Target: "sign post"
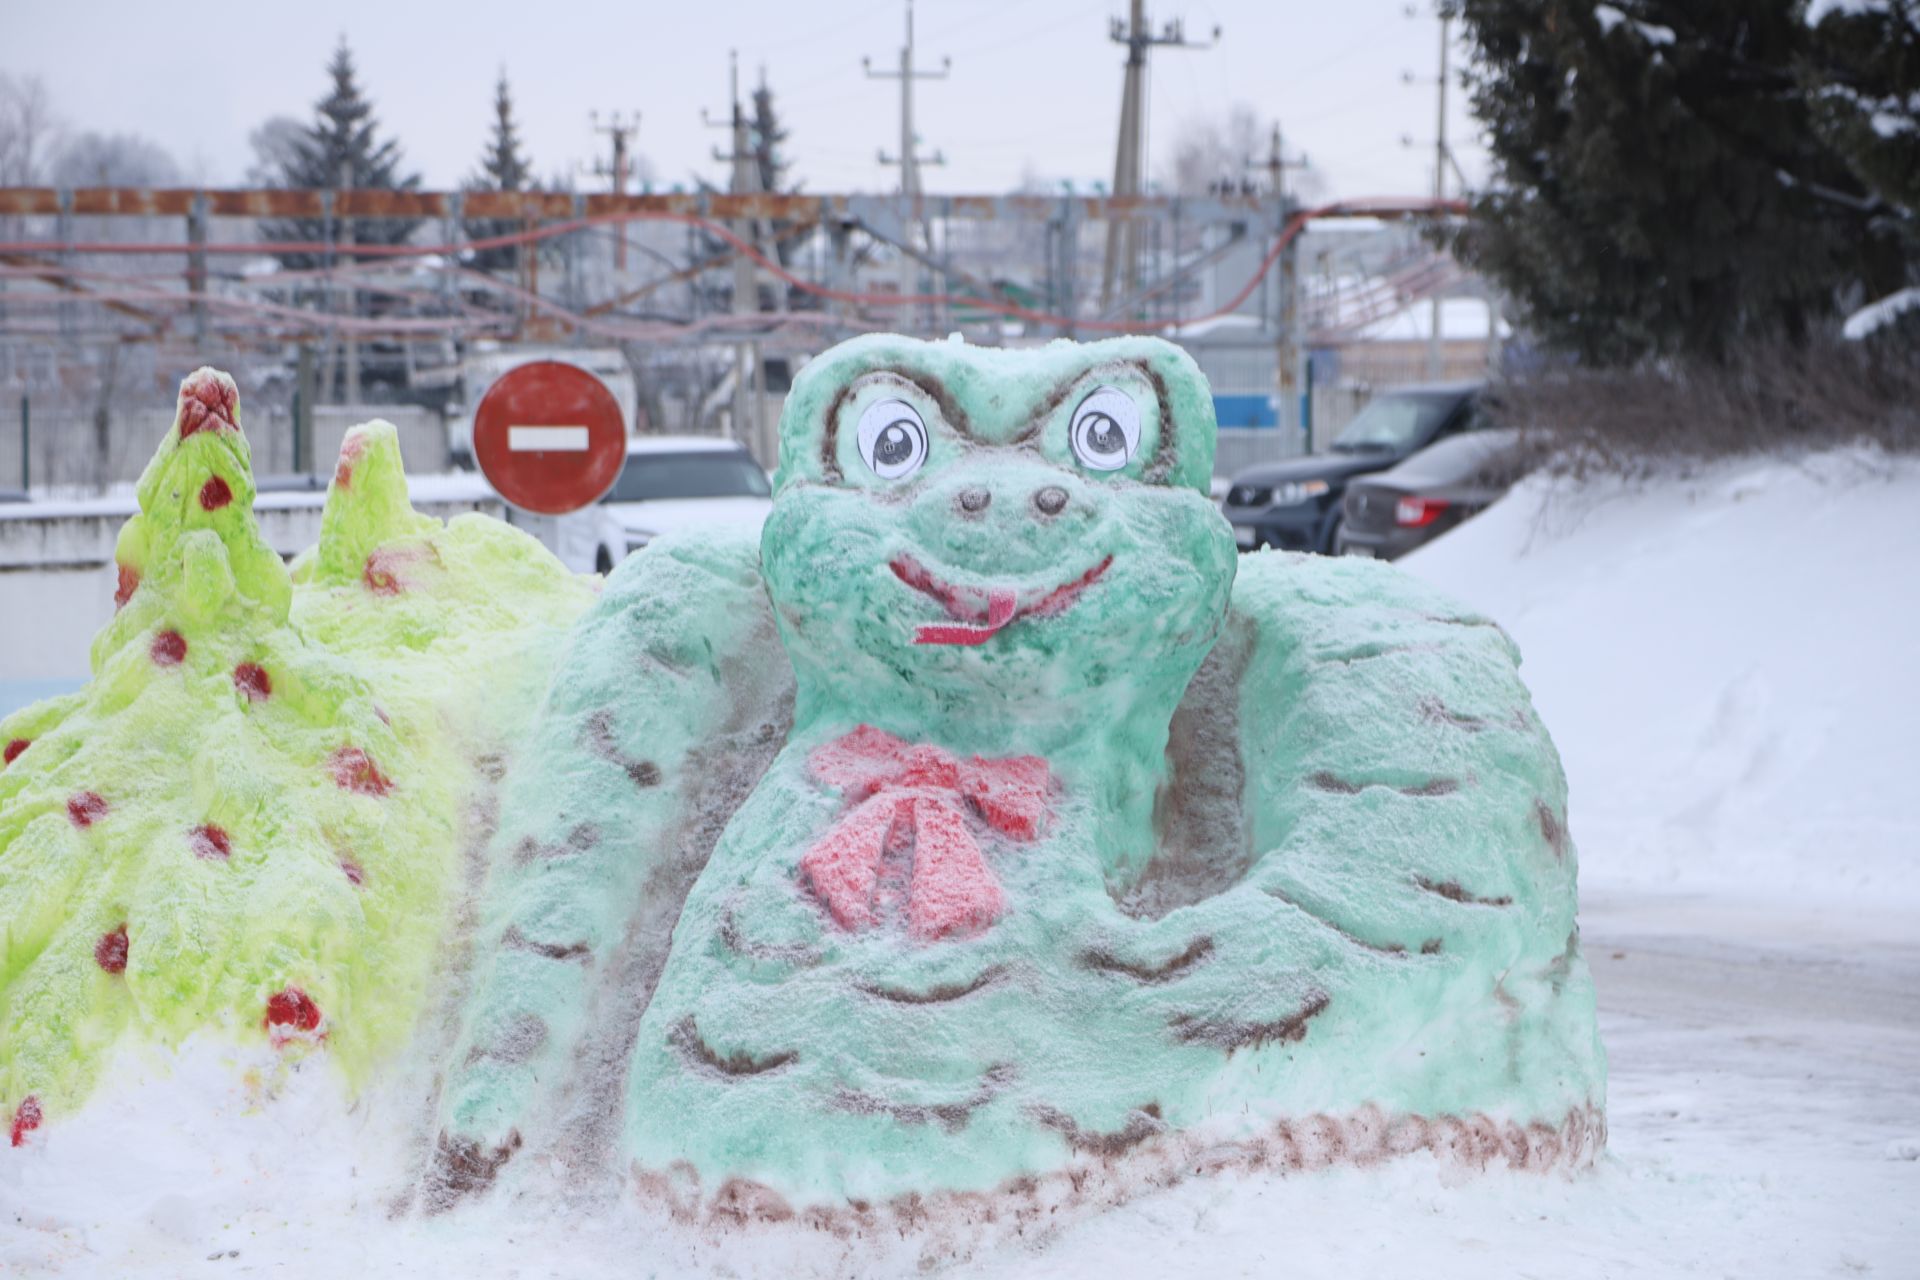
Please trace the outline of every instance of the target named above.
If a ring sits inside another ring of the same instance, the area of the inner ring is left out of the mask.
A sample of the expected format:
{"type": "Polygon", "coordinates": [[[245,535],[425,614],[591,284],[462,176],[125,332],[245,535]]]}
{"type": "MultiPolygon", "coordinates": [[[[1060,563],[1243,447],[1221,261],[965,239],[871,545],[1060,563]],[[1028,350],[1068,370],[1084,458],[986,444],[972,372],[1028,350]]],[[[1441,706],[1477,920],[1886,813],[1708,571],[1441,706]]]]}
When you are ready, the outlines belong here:
{"type": "Polygon", "coordinates": [[[495,490],[514,507],[539,515],[561,516],[596,503],[616,482],[626,457],[626,430],[618,402],[597,376],[560,361],[538,361],[516,367],[493,383],[476,408],[473,430],[473,452],[478,467],[495,490]]]}

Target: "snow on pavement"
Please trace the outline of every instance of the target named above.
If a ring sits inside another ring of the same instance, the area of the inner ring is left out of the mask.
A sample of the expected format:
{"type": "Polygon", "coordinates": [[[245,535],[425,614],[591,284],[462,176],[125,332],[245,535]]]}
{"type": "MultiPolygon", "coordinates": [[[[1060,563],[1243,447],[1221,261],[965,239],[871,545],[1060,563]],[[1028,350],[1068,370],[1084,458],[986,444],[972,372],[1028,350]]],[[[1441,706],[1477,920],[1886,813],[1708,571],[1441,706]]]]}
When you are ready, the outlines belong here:
{"type": "MultiPolygon", "coordinates": [[[[973,1277],[1355,1276],[1726,1277],[1915,1276],[1920,1266],[1920,1034],[1920,944],[1878,916],[1867,933],[1783,924],[1776,911],[1730,909],[1709,898],[1638,894],[1594,899],[1584,930],[1612,1064],[1610,1155],[1591,1176],[1458,1175],[1421,1158],[1374,1171],[1343,1170],[1284,1179],[1198,1179],[1038,1240],[986,1249],[962,1265],[930,1268],[973,1277]]],[[[22,1160],[0,1161],[0,1274],[151,1277],[330,1276],[671,1277],[718,1273],[775,1276],[924,1273],[911,1246],[852,1246],[762,1228],[716,1245],[625,1212],[568,1213],[561,1205],[491,1199],[437,1220],[390,1215],[403,1123],[378,1099],[344,1115],[327,1103],[325,1075],[311,1070],[248,1087],[217,1084],[215,1050],[196,1048],[176,1074],[112,1092],[22,1160]],[[223,1098],[221,1115],[198,1114],[204,1096],[223,1098]],[[390,1150],[368,1141],[385,1130],[394,1134],[390,1150]]]]}

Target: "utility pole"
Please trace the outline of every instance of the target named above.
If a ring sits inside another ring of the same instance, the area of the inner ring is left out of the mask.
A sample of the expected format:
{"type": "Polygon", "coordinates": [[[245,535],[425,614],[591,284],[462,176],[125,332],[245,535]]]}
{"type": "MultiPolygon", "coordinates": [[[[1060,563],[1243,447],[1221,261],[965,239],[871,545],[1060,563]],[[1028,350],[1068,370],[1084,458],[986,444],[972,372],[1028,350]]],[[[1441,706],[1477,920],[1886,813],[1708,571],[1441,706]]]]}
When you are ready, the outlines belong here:
{"type": "MultiPolygon", "coordinates": [[[[1443,5],[1440,11],[1440,36],[1436,142],[1433,189],[1435,216],[1439,217],[1439,206],[1445,197],[1445,176],[1450,157],[1447,145],[1447,112],[1448,68],[1451,12],[1443,5]]],[[[1427,355],[1427,377],[1436,381],[1441,375],[1443,307],[1440,293],[1436,291],[1430,300],[1430,330],[1427,355]]]]}
{"type": "MultiPolygon", "coordinates": [[[[900,140],[898,156],[889,157],[883,148],[878,154],[879,164],[900,167],[903,210],[901,233],[903,243],[912,246],[922,190],[919,167],[945,165],[944,155],[937,151],[929,156],[920,156],[913,120],[913,81],[945,79],[950,72],[951,60],[943,57],[939,71],[915,70],[914,58],[913,0],[906,0],[906,34],[897,71],[875,71],[869,59],[863,57],[862,66],[869,79],[898,79],[900,83],[900,140]]],[[[910,253],[901,252],[899,290],[903,298],[915,294],[918,265],[910,253]]],[[[913,315],[903,304],[901,317],[903,329],[912,327],[913,315]]],[[[932,250],[930,238],[922,237],[932,250]]]]}
{"type": "MultiPolygon", "coordinates": [[[[357,259],[352,251],[355,244],[354,219],[344,216],[340,220],[340,243],[346,251],[344,258],[348,281],[345,296],[348,321],[343,338],[343,404],[356,404],[360,395],[360,373],[357,334],[352,325],[357,309],[357,297],[352,282],[357,259]]],[[[343,159],[339,167],[339,184],[342,195],[351,187],[353,178],[351,161],[343,159]]]]}
{"type": "MultiPolygon", "coordinates": [[[[590,124],[594,131],[607,134],[611,142],[611,162],[597,161],[593,169],[594,175],[610,178],[612,195],[620,196],[625,194],[627,178],[630,171],[630,141],[637,132],[641,117],[637,110],[626,119],[616,110],[603,125],[597,111],[591,111],[590,124]]],[[[614,266],[617,272],[625,272],[627,265],[627,223],[617,223],[614,266]]]]}
{"type": "MultiPolygon", "coordinates": [[[[1169,20],[1158,35],[1151,32],[1145,14],[1145,0],[1131,0],[1129,21],[1111,20],[1109,39],[1127,46],[1120,124],[1112,193],[1119,200],[1141,196],[1145,150],[1144,127],[1145,80],[1148,50],[1157,45],[1197,49],[1209,48],[1219,39],[1220,29],[1216,25],[1212,40],[1203,45],[1188,41],[1180,19],[1169,20]]],[[[1132,219],[1108,219],[1101,303],[1103,311],[1113,304],[1117,278],[1121,297],[1130,296],[1139,290],[1139,228],[1132,219]]]]}
{"type": "MultiPolygon", "coordinates": [[[[703,112],[703,121],[711,127],[730,129],[730,151],[713,150],[714,159],[731,163],[729,192],[739,196],[759,191],[759,174],[750,139],[748,121],[739,96],[737,51],[729,51],[730,116],[725,122],[715,121],[703,112]]],[[[749,445],[764,461],[766,452],[758,421],[759,405],[753,395],[758,346],[743,336],[736,344],[733,404],[733,431],[735,438],[749,445]]],[[[747,316],[758,312],[758,284],[755,263],[747,254],[736,249],[733,255],[732,315],[747,316]]],[[[752,220],[736,219],[731,228],[743,242],[753,243],[754,227],[752,220]]]]}
{"type": "Polygon", "coordinates": [[[1305,170],[1308,166],[1309,160],[1304,154],[1292,159],[1285,158],[1281,128],[1277,120],[1271,130],[1268,154],[1265,158],[1256,162],[1252,157],[1245,162],[1250,167],[1257,165],[1267,171],[1270,194],[1280,201],[1283,208],[1290,204],[1287,194],[1285,174],[1287,170],[1305,170]]]}
{"type": "MultiPolygon", "coordinates": [[[[756,116],[749,128],[750,150],[753,154],[752,166],[757,190],[768,191],[767,175],[778,162],[775,139],[752,136],[762,127],[756,116]],[[770,162],[767,170],[761,169],[762,150],[770,162]]],[[[777,223],[755,220],[755,246],[775,261],[780,263],[777,223]]],[[[773,311],[783,315],[790,310],[789,284],[776,276],[768,280],[773,311]]],[[[758,69],[758,91],[756,95],[756,107],[762,95],[769,95],[766,68],[763,62],[758,69]]]]}
{"type": "MultiPolygon", "coordinates": [[[[729,89],[730,112],[726,121],[716,121],[703,111],[703,122],[710,127],[729,129],[730,149],[724,152],[715,147],[712,154],[715,160],[730,163],[729,193],[740,195],[756,193],[760,190],[758,169],[752,147],[748,121],[739,96],[737,51],[730,51],[729,89]]],[[[732,310],[735,315],[757,313],[757,279],[753,260],[743,253],[733,255],[734,282],[732,310]]],[[[736,220],[731,229],[745,241],[753,244],[754,226],[752,220],[736,220]]]]}
{"type": "MultiPolygon", "coordinates": [[[[1276,415],[1281,431],[1301,434],[1302,452],[1312,452],[1307,430],[1310,411],[1303,409],[1301,395],[1305,355],[1300,330],[1298,255],[1298,237],[1281,252],[1277,323],[1274,327],[1276,340],[1276,415]]],[[[1290,159],[1284,154],[1282,130],[1276,121],[1271,130],[1268,154],[1257,164],[1267,170],[1269,193],[1275,204],[1275,236],[1283,235],[1295,209],[1286,193],[1286,171],[1307,168],[1306,156],[1290,159]]],[[[1246,164],[1252,168],[1257,162],[1250,156],[1246,164]]]]}

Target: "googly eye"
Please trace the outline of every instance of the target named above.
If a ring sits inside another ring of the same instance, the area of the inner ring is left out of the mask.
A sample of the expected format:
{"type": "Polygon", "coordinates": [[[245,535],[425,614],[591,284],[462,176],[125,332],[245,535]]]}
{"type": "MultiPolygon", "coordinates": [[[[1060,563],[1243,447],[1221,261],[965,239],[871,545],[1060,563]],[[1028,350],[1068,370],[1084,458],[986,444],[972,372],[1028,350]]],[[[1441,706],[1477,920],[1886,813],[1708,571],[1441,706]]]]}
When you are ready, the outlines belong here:
{"type": "Polygon", "coordinates": [[[1123,469],[1134,457],[1139,448],[1140,420],[1138,405],[1131,396],[1116,388],[1103,386],[1088,394],[1074,411],[1070,431],[1070,442],[1073,453],[1082,465],[1097,472],[1123,469]]]}
{"type": "Polygon", "coordinates": [[[890,480],[903,478],[918,470],[925,461],[928,449],[926,428],[917,411],[903,400],[889,399],[874,403],[863,411],[857,426],[857,441],[861,457],[877,477],[890,480]]]}

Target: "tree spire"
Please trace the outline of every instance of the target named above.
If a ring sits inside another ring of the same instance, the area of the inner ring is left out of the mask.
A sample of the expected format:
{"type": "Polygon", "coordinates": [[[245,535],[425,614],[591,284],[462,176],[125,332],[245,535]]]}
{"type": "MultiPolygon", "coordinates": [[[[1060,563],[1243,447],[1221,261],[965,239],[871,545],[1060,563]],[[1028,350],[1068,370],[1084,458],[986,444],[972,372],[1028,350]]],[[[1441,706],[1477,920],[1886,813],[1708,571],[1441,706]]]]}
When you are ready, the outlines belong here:
{"type": "Polygon", "coordinates": [[[505,191],[518,191],[526,188],[530,174],[530,167],[522,152],[507,73],[503,66],[497,79],[494,101],[494,118],[492,135],[482,156],[479,179],[480,185],[487,189],[505,191]]]}
{"type": "MultiPolygon", "coordinates": [[[[401,173],[401,151],[396,140],[381,138],[372,106],[358,83],[355,65],[344,35],[328,63],[330,91],[315,104],[314,116],[279,162],[278,185],[295,189],[334,189],[338,188],[410,190],[419,186],[419,175],[401,173]]],[[[416,224],[413,220],[366,219],[356,222],[355,237],[361,243],[399,244],[408,240],[416,224]]],[[[268,225],[268,237],[278,240],[320,241],[327,238],[331,229],[319,220],[291,220],[268,225]]],[[[307,269],[323,265],[316,254],[288,254],[282,259],[290,268],[307,269]]]]}

